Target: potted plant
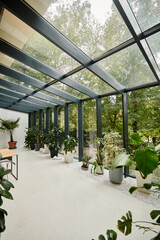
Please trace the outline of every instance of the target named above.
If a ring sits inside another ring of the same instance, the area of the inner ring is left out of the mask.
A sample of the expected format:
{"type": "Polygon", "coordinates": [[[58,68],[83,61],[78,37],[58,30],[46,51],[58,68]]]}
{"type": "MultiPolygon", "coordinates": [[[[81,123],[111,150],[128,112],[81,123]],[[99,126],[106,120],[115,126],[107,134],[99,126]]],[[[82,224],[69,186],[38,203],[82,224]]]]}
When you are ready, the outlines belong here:
{"type": "Polygon", "coordinates": [[[104,149],[102,149],[105,155],[104,161],[104,165],[109,169],[109,177],[111,182],[120,184],[122,182],[123,178],[123,166],[125,165],[120,165],[116,167],[113,167],[113,162],[115,159],[119,154],[124,152],[125,150],[122,146],[123,143],[120,134],[117,132],[113,132],[113,131],[109,133],[105,133],[105,134],[102,140],[103,148],[104,149]]]}
{"type": "Polygon", "coordinates": [[[10,120],[5,120],[0,118],[1,124],[0,130],[1,129],[3,131],[9,131],[10,137],[10,142],[8,142],[9,146],[9,149],[13,149],[17,147],[16,146],[17,141],[14,141],[13,138],[13,132],[15,128],[19,127],[19,123],[18,123],[20,119],[19,117],[18,119],[14,121],[10,120]]]}
{"type": "Polygon", "coordinates": [[[36,139],[35,132],[33,128],[29,128],[26,130],[25,141],[25,147],[30,147],[31,150],[34,150],[35,149],[35,145],[36,139]]]}
{"type": "Polygon", "coordinates": [[[64,160],[66,163],[70,163],[73,162],[73,151],[77,145],[77,142],[75,138],[68,135],[67,137],[68,138],[64,140],[64,152],[65,150],[64,156],[64,160]]]}
{"type": "Polygon", "coordinates": [[[41,133],[41,142],[44,146],[44,153],[47,154],[49,153],[49,149],[48,144],[49,142],[48,133],[47,131],[46,133],[44,129],[41,133]]]}
{"type": "MultiPolygon", "coordinates": [[[[6,170],[0,165],[0,186],[1,184],[0,189],[1,187],[0,196],[0,206],[2,206],[3,202],[2,197],[12,200],[13,200],[12,194],[9,192],[11,188],[14,188],[14,185],[6,179],[5,178],[7,174],[11,173],[11,170],[10,169],[6,170]]],[[[5,223],[5,214],[6,216],[8,215],[7,211],[1,208],[0,209],[0,234],[5,231],[6,228],[5,223]]]]}
{"type": "Polygon", "coordinates": [[[61,148],[63,136],[63,131],[59,128],[55,127],[54,129],[49,132],[48,133],[48,145],[50,152],[51,157],[53,158],[54,156],[58,156],[58,150],[61,148]]]}
{"type": "Polygon", "coordinates": [[[86,155],[82,157],[82,164],[81,169],[84,170],[88,170],[89,165],[89,161],[91,158],[91,156],[86,155]]]}
{"type": "Polygon", "coordinates": [[[104,166],[103,164],[104,156],[101,146],[101,139],[99,138],[96,139],[97,147],[97,153],[96,155],[97,157],[93,163],[93,166],[91,168],[91,174],[94,170],[94,173],[98,173],[96,174],[102,175],[104,172],[104,166]]]}

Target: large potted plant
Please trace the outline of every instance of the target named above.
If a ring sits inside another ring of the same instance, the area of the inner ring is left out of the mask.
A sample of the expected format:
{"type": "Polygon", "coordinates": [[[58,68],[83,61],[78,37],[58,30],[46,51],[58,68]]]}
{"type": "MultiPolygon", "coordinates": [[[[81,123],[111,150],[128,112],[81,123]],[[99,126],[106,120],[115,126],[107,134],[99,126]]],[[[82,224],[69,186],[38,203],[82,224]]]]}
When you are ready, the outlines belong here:
{"type": "Polygon", "coordinates": [[[67,137],[68,138],[64,140],[64,152],[65,150],[64,156],[64,160],[66,163],[70,163],[73,162],[73,156],[74,158],[73,150],[74,152],[76,145],[77,147],[77,142],[75,138],[68,135],[67,137]]]}
{"type": "Polygon", "coordinates": [[[120,165],[116,167],[112,165],[115,159],[119,154],[124,152],[125,151],[123,147],[122,148],[123,143],[122,139],[119,133],[117,132],[113,132],[113,131],[109,133],[105,133],[105,134],[102,140],[103,147],[102,151],[103,150],[105,156],[104,160],[104,164],[109,170],[109,177],[111,182],[120,184],[122,182],[123,178],[123,165],[120,165]]]}
{"type": "Polygon", "coordinates": [[[16,146],[17,141],[14,141],[13,138],[13,133],[14,129],[19,127],[19,123],[18,123],[20,119],[19,117],[17,120],[13,121],[14,120],[5,120],[0,118],[1,125],[0,129],[3,131],[8,131],[10,135],[10,141],[8,142],[9,146],[9,149],[13,149],[17,147],[16,146]]]}
{"type": "Polygon", "coordinates": [[[25,147],[30,147],[31,150],[34,150],[35,149],[36,137],[35,132],[33,128],[29,128],[24,132],[26,133],[25,138],[25,147]]]}
{"type": "Polygon", "coordinates": [[[44,146],[44,153],[47,154],[49,153],[49,149],[48,144],[49,143],[48,132],[47,133],[44,129],[41,133],[41,142],[44,146]]]}
{"type": "Polygon", "coordinates": [[[48,133],[48,145],[50,152],[51,157],[53,158],[54,156],[58,156],[58,150],[61,148],[63,136],[63,132],[60,128],[56,127],[54,129],[49,132],[48,133]]]}

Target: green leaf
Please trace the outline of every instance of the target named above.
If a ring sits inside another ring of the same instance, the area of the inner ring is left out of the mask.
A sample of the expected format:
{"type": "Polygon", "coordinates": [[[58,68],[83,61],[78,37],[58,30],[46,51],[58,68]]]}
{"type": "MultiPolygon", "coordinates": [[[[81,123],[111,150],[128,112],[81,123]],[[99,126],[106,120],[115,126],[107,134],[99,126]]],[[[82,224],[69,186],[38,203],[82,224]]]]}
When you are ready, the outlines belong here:
{"type": "Polygon", "coordinates": [[[137,187],[132,186],[129,190],[130,194],[131,194],[139,188],[137,187]]]}
{"type": "Polygon", "coordinates": [[[120,218],[124,221],[118,220],[118,228],[123,234],[128,235],[131,233],[132,229],[132,214],[129,210],[126,214],[126,216],[122,216],[122,218],[120,218]]]}
{"type": "Polygon", "coordinates": [[[130,155],[128,155],[124,152],[120,154],[116,157],[115,158],[113,161],[111,168],[111,170],[112,170],[117,167],[122,166],[131,166],[133,162],[133,161],[130,155]]]}
{"type": "Polygon", "coordinates": [[[140,135],[138,133],[134,133],[131,135],[130,144],[136,146],[137,146],[141,145],[142,141],[140,135]]]}
{"type": "Polygon", "coordinates": [[[14,185],[6,179],[3,179],[1,183],[1,184],[3,187],[5,189],[9,191],[11,189],[9,188],[14,188],[14,185]]]}
{"type": "Polygon", "coordinates": [[[136,165],[138,169],[142,174],[143,178],[146,178],[148,174],[152,173],[154,169],[156,169],[158,165],[158,161],[159,161],[158,157],[154,149],[156,149],[153,147],[147,147],[143,150],[140,150],[136,151],[135,156],[136,165]]]}
{"type": "Polygon", "coordinates": [[[9,168],[8,170],[4,170],[3,172],[0,172],[0,177],[2,177],[12,172],[9,168]]]}
{"type": "Polygon", "coordinates": [[[116,240],[117,238],[117,234],[114,230],[110,229],[112,230],[107,230],[106,234],[108,239],[109,240],[116,240]]]}
{"type": "Polygon", "coordinates": [[[105,235],[100,234],[102,235],[99,235],[98,240],[106,240],[104,236],[105,235]]]}
{"type": "Polygon", "coordinates": [[[160,233],[159,231],[158,235],[157,235],[153,238],[150,240],[160,240],[160,233]]]}
{"type": "Polygon", "coordinates": [[[2,206],[3,202],[1,195],[0,198],[0,206],[2,206]]]}
{"type": "Polygon", "coordinates": [[[152,219],[156,219],[158,217],[158,219],[156,220],[157,223],[160,223],[160,210],[153,210],[153,211],[151,211],[150,215],[152,219]],[[158,216],[159,216],[159,217],[158,216]]]}
{"type": "Polygon", "coordinates": [[[11,194],[11,193],[6,190],[1,190],[0,193],[2,196],[8,199],[14,200],[13,199],[13,198],[11,194]]]}

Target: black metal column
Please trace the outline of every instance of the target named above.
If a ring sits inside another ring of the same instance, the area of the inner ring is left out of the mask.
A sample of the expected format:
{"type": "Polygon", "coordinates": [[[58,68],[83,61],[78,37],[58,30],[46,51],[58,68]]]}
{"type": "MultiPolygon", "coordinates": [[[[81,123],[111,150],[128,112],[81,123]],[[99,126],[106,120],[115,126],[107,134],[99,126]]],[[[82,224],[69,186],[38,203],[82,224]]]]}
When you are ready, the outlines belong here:
{"type": "Polygon", "coordinates": [[[33,126],[36,126],[36,113],[38,112],[34,111],[33,114],[33,126]]]}
{"type": "Polygon", "coordinates": [[[41,130],[42,128],[42,110],[39,110],[39,116],[38,114],[39,120],[39,126],[41,130]]]}
{"type": "Polygon", "coordinates": [[[46,111],[46,129],[45,127],[47,133],[49,130],[49,112],[50,108],[47,108],[46,111]]]}
{"type": "MultiPolygon", "coordinates": [[[[123,147],[126,148],[127,148],[128,144],[128,113],[127,98],[127,93],[123,93],[122,96],[122,100],[123,116],[123,147]]],[[[124,169],[124,173],[125,177],[129,174],[129,167],[125,167],[124,169]]]]}
{"type": "Polygon", "coordinates": [[[32,113],[29,113],[28,116],[28,128],[31,128],[32,126],[32,113]]]}
{"type": "Polygon", "coordinates": [[[82,161],[83,153],[83,104],[81,101],[78,105],[78,132],[79,146],[78,144],[79,150],[79,161],[82,161]]]}
{"type": "Polygon", "coordinates": [[[69,135],[69,108],[68,104],[66,104],[65,109],[65,139],[67,139],[67,135],[69,135]]]}
{"type": "Polygon", "coordinates": [[[57,105],[54,109],[54,127],[57,127],[58,125],[58,109],[57,105]]]}
{"type": "Polygon", "coordinates": [[[96,100],[96,106],[97,120],[97,137],[101,138],[102,136],[102,118],[101,103],[101,98],[100,98],[96,100]]]}

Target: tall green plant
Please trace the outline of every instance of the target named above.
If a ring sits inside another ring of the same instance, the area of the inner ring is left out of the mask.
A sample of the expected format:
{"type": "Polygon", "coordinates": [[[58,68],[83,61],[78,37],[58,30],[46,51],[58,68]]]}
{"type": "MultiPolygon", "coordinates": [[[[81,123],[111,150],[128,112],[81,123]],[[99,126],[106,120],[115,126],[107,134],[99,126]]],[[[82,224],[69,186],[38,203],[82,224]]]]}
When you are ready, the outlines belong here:
{"type": "Polygon", "coordinates": [[[11,142],[15,141],[13,139],[13,132],[15,128],[19,127],[19,123],[18,123],[20,119],[19,117],[16,121],[9,120],[5,120],[1,118],[0,119],[1,125],[0,129],[3,131],[8,131],[10,135],[10,142],[11,142]]]}
{"type": "Polygon", "coordinates": [[[77,146],[77,142],[75,138],[68,135],[67,137],[68,138],[64,140],[64,150],[67,155],[67,151],[70,151],[72,154],[72,152],[75,148],[77,146]]]}
{"type": "MultiPolygon", "coordinates": [[[[7,174],[11,173],[11,170],[5,170],[0,164],[0,206],[2,206],[3,202],[3,197],[9,199],[13,200],[12,194],[9,192],[11,188],[14,188],[14,185],[6,179],[4,178],[7,174]]],[[[0,233],[5,231],[6,228],[5,223],[5,214],[6,216],[8,215],[7,211],[1,208],[0,209],[0,233]]]]}

